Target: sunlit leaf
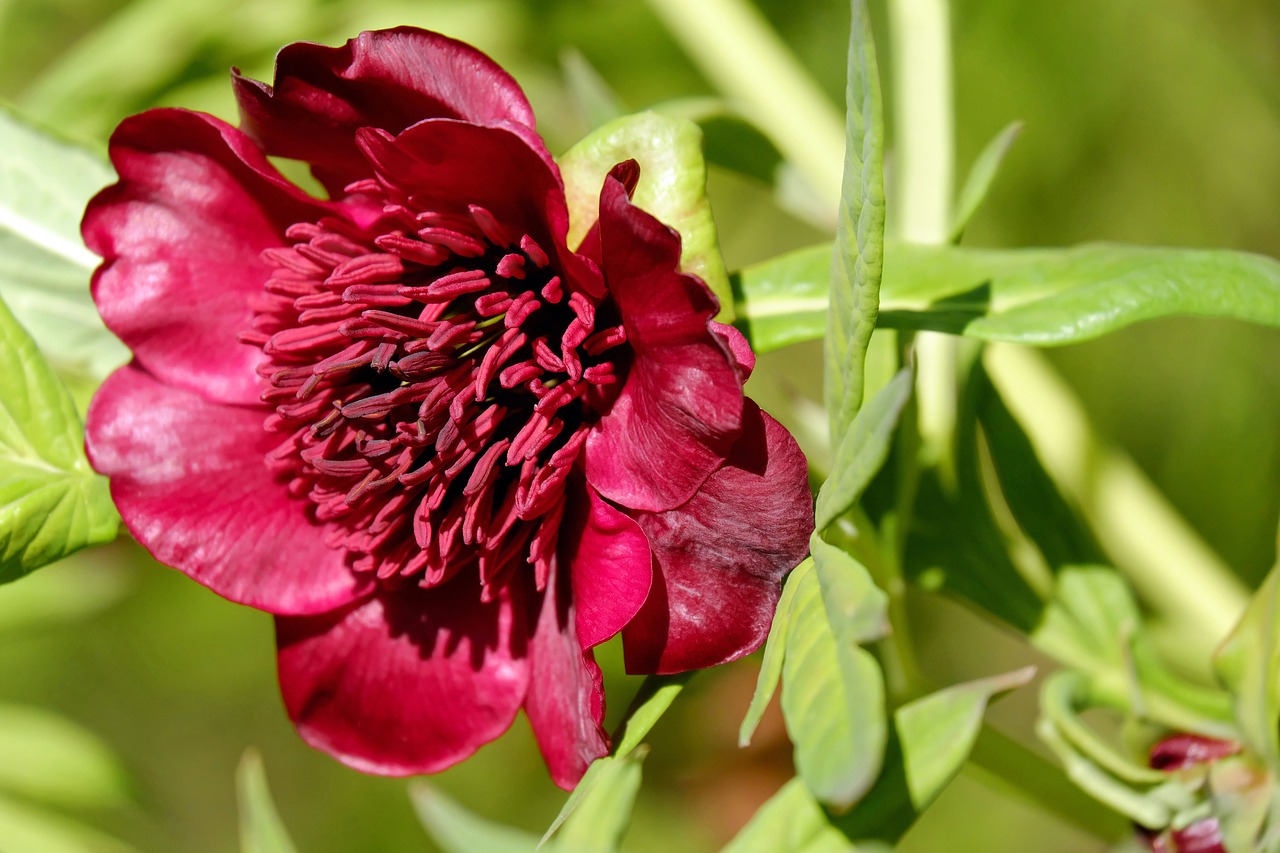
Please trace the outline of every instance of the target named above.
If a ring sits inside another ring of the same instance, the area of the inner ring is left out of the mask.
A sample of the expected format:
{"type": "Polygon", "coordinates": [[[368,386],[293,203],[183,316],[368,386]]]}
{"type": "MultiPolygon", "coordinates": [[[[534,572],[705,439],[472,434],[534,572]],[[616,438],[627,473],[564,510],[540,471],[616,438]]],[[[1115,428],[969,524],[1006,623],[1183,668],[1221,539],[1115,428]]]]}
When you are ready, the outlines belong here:
{"type": "Polygon", "coordinates": [[[0,109],[0,295],[58,370],[86,373],[100,379],[128,359],[127,350],[103,326],[89,294],[89,275],[100,260],[84,247],[78,227],[86,202],[113,178],[113,172],[102,160],[87,151],[30,127],[10,112],[0,109]]]}
{"type": "MultiPolygon", "coordinates": [[[[633,701],[614,739],[616,745],[613,755],[598,759],[591,764],[540,841],[539,846],[545,845],[594,793],[597,786],[614,784],[620,779],[625,780],[632,771],[620,771],[615,766],[621,759],[625,759],[639,747],[644,738],[670,706],[691,677],[692,672],[672,675],[648,677],[633,701]]],[[[633,772],[639,773],[638,764],[633,772]]]]}
{"type": "Polygon", "coordinates": [[[1220,680],[1234,694],[1236,714],[1241,730],[1251,749],[1265,760],[1274,772],[1280,772],[1280,635],[1280,566],[1272,570],[1250,601],[1240,621],[1215,656],[1215,670],[1220,680]]]}
{"type": "Polygon", "coordinates": [[[1227,317],[1280,327],[1280,262],[1264,256],[1231,251],[1152,248],[1099,244],[1066,249],[986,250],[949,247],[898,246],[890,251],[886,260],[886,278],[881,297],[882,324],[891,327],[932,329],[981,338],[1037,345],[1057,345],[1090,339],[1142,320],[1179,315],[1227,317]]]}
{"type": "Polygon", "coordinates": [[[822,809],[800,778],[794,778],[785,785],[759,809],[743,829],[723,848],[722,853],[869,853],[871,846],[855,845],[845,836],[831,825],[822,809]]]}
{"type": "Polygon", "coordinates": [[[824,541],[816,532],[810,540],[815,570],[827,618],[841,641],[848,646],[861,645],[884,637],[890,632],[887,594],[878,588],[866,568],[847,552],[824,541]]]}
{"type": "Polygon", "coordinates": [[[559,829],[554,839],[556,850],[609,853],[618,849],[629,823],[636,796],[641,785],[641,765],[649,749],[643,746],[625,755],[611,756],[598,760],[594,765],[599,767],[591,785],[577,807],[559,829]]]}
{"type": "Polygon", "coordinates": [[[240,840],[242,853],[294,853],[295,848],[282,821],[279,816],[271,796],[262,759],[255,750],[248,750],[242,757],[236,776],[236,786],[240,817],[240,840]]]}
{"type": "Polygon", "coordinates": [[[531,834],[479,817],[429,783],[417,782],[410,785],[410,796],[419,819],[437,845],[446,853],[475,853],[480,850],[489,853],[531,853],[538,844],[538,838],[531,834]]]}
{"type": "Polygon", "coordinates": [[[837,810],[847,809],[869,789],[879,772],[887,733],[884,681],[878,662],[869,652],[845,640],[829,617],[816,571],[798,578],[788,628],[782,680],[782,710],[788,733],[793,743],[797,772],[817,798],[837,810]]]}
{"type": "Polygon", "coordinates": [[[987,706],[993,697],[1026,684],[1034,674],[1034,668],[1025,669],[948,687],[904,705],[894,713],[893,729],[885,756],[884,768],[874,787],[856,807],[837,821],[842,831],[854,839],[877,838],[894,844],[958,773],[967,761],[981,728],[987,706]]]}
{"type": "MultiPolygon", "coordinates": [[[[1280,262],[1260,255],[1222,250],[1198,250],[1095,244],[1063,249],[1001,250],[903,244],[886,245],[878,325],[888,328],[919,329],[1035,345],[1058,345],[1091,339],[1141,321],[1172,316],[1226,317],[1280,327],[1280,262]]],[[[733,279],[740,325],[760,351],[822,337],[821,300],[830,283],[822,265],[823,245],[784,255],[743,269],[733,279]]]]}
{"type": "Polygon", "coordinates": [[[885,213],[881,100],[874,42],[864,0],[853,0],[846,89],[846,143],[844,171],[832,265],[829,315],[825,345],[824,393],[833,437],[842,436],[862,402],[865,352],[876,324],[883,257],[885,213]]]}
{"type": "Polygon", "coordinates": [[[619,733],[615,733],[614,755],[626,756],[637,747],[675,700],[692,676],[692,672],[669,675],[654,675],[646,678],[626,714],[619,733]]]}
{"type": "Polygon", "coordinates": [[[128,800],[128,781],[124,770],[111,750],[102,740],[65,717],[35,708],[4,704],[0,708],[0,755],[5,757],[0,763],[0,791],[16,793],[41,802],[71,806],[103,806],[118,805],[128,800]]]}
{"type": "Polygon", "coordinates": [[[776,690],[781,677],[788,629],[795,592],[802,577],[813,571],[813,558],[807,558],[787,576],[779,602],[774,614],[765,647],[755,689],[747,712],[739,729],[739,747],[748,746],[776,690]]]}
{"type": "Polygon", "coordinates": [[[0,797],[0,839],[6,852],[21,853],[136,853],[135,848],[84,825],[66,816],[0,797]]]}
{"type": "Polygon", "coordinates": [[[901,411],[911,397],[913,385],[913,375],[910,368],[904,368],[859,411],[839,443],[829,477],[820,489],[816,504],[816,529],[823,530],[854,505],[886,460],[901,411]]]}
{"type": "Polygon", "coordinates": [[[695,123],[650,111],[615,119],[582,139],[557,159],[565,182],[570,214],[569,245],[577,246],[598,217],[601,186],[610,169],[622,160],[635,159],[640,165],[641,174],[633,199],[635,204],[681,234],[681,270],[700,276],[721,301],[720,321],[732,321],[733,300],[706,191],[706,168],[702,151],[702,133],[695,123]]]}
{"type": "Polygon", "coordinates": [[[828,320],[831,248],[828,244],[788,253],[738,271],[731,278],[735,302],[735,323],[748,339],[756,353],[768,352],[791,344],[820,338],[825,334],[828,320]]]}
{"type": "Polygon", "coordinates": [[[0,582],[10,581],[88,545],[110,541],[116,534],[118,519],[104,480],[89,468],[82,446],[83,434],[73,402],[26,333],[0,301],[0,582]]]}
{"type": "Polygon", "coordinates": [[[984,201],[999,168],[1012,145],[1022,131],[1022,122],[1016,121],[1007,126],[989,142],[974,162],[964,186],[958,197],[952,219],[951,241],[957,241],[973,215],[984,201]]]}

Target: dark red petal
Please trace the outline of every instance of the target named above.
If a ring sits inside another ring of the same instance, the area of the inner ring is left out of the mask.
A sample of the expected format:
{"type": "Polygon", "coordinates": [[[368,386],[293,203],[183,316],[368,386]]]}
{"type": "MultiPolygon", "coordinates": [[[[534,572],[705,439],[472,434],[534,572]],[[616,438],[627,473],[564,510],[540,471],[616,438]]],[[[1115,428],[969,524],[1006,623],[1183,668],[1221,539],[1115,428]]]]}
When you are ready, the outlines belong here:
{"type": "Polygon", "coordinates": [[[553,564],[536,620],[536,627],[530,641],[530,678],[525,710],[545,761],[556,784],[568,791],[575,786],[593,760],[609,752],[609,740],[601,725],[605,711],[602,675],[592,653],[579,638],[576,630],[573,598],[562,568],[553,564]]]}
{"type": "Polygon", "coordinates": [[[244,130],[257,139],[270,154],[309,162],[317,178],[337,197],[348,183],[370,175],[355,145],[355,130],[365,126],[396,133],[425,118],[453,118],[485,125],[508,121],[534,127],[534,114],[518,84],[490,58],[470,46],[438,34],[409,27],[395,29],[365,32],[338,48],[306,43],[291,44],[278,53],[273,87],[235,74],[234,83],[244,130]]]}
{"type": "Polygon", "coordinates": [[[259,256],[263,249],[284,244],[283,230],[294,222],[315,220],[327,211],[285,181],[245,135],[215,118],[197,113],[169,109],[153,110],[125,120],[111,137],[110,154],[121,181],[103,190],[89,204],[81,229],[88,247],[105,259],[93,278],[93,296],[108,327],[131,348],[140,363],[161,380],[196,392],[215,402],[258,402],[260,390],[255,368],[262,358],[261,349],[239,343],[238,335],[250,327],[250,298],[261,293],[271,271],[259,256]]]}
{"type": "Polygon", "coordinates": [[[588,482],[604,497],[626,508],[653,511],[672,509],[687,501],[726,457],[741,428],[743,407],[741,383],[729,345],[710,328],[718,308],[715,298],[699,278],[678,273],[680,242],[676,233],[629,202],[623,183],[610,175],[602,191],[600,224],[601,254],[606,282],[620,310],[634,356],[623,388],[612,407],[594,427],[587,443],[586,468],[588,482]]]}
{"type": "Polygon", "coordinates": [[[540,138],[525,126],[510,123],[492,127],[445,119],[422,121],[396,136],[366,128],[357,134],[361,149],[380,178],[420,209],[466,215],[470,204],[488,209],[514,241],[527,234],[545,248],[563,245],[568,226],[568,214],[560,174],[540,138]]]}
{"type": "Polygon", "coordinates": [[[573,597],[576,611],[577,635],[583,648],[593,647],[613,636],[636,615],[648,595],[653,579],[652,559],[647,539],[635,521],[612,507],[588,486],[579,483],[570,494],[570,502],[562,534],[562,558],[571,573],[573,597]]]}
{"type": "Polygon", "coordinates": [[[1163,739],[1151,748],[1149,755],[1149,765],[1155,769],[1172,772],[1201,764],[1206,764],[1239,753],[1242,748],[1239,742],[1186,733],[1180,733],[1163,739]]]}
{"type": "Polygon", "coordinates": [[[648,537],[658,567],[647,603],[623,631],[626,666],[631,673],[670,673],[711,666],[746,655],[764,643],[776,606],[783,576],[805,556],[814,522],[806,461],[793,437],[780,425],[748,399],[744,413],[744,430],[725,466],[715,472],[687,504],[666,513],[632,513],[648,537]]]}
{"type": "Polygon", "coordinates": [[[756,356],[745,336],[734,326],[713,321],[712,328],[725,342],[731,351],[737,364],[742,382],[745,383],[753,371],[756,363],[756,356]]]}
{"type": "Polygon", "coordinates": [[[525,697],[529,671],[521,644],[526,628],[505,592],[489,603],[480,603],[479,587],[472,580],[460,578],[428,591],[411,586],[373,598],[342,612],[312,617],[283,617],[276,619],[279,677],[286,710],[306,742],[358,770],[385,775],[408,775],[440,771],[466,757],[507,730],[525,697]]]}
{"type": "Polygon", "coordinates": [[[323,528],[309,520],[307,503],[289,498],[283,486],[273,481],[263,459],[272,442],[263,429],[263,410],[210,403],[196,395],[162,383],[131,364],[115,372],[98,391],[88,412],[86,445],[93,468],[111,478],[111,492],[127,529],[161,562],[178,569],[230,600],[274,613],[290,615],[320,613],[346,604],[367,591],[346,567],[344,552],[326,547],[323,528]]]}

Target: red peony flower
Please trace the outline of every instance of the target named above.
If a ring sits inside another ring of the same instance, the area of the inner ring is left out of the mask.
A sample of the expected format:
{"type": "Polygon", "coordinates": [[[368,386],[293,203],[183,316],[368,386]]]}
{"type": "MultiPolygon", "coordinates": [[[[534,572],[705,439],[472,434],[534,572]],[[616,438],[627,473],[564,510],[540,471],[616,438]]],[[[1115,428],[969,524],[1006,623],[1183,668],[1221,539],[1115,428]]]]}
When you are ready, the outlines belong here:
{"type": "Polygon", "coordinates": [[[89,411],[87,445],[94,466],[107,476],[125,524],[153,555],[231,600],[276,614],[280,682],[287,711],[306,741],[363,771],[396,775],[440,771],[502,733],[523,706],[556,783],[572,787],[591,760],[607,752],[600,673],[591,649],[621,631],[629,672],[666,673],[716,665],[755,650],[766,636],[784,574],[804,556],[813,519],[804,458],[790,435],[741,393],[755,357],[737,331],[712,321],[719,306],[701,279],[679,272],[679,235],[629,202],[639,172],[634,162],[619,163],[601,187],[598,220],[580,247],[567,247],[568,216],[563,183],[519,86],[484,54],[437,34],[402,28],[366,33],[338,49],[297,43],[280,52],[273,87],[235,75],[241,129],[200,113],[161,108],[127,119],[113,135],[109,151],[121,179],[92,200],[82,226],[87,245],[105,259],[93,280],[93,295],[108,326],[132,348],[135,360],[106,380],[89,411]],[[330,196],[316,200],[281,177],[267,155],[307,162],[330,196]]]}

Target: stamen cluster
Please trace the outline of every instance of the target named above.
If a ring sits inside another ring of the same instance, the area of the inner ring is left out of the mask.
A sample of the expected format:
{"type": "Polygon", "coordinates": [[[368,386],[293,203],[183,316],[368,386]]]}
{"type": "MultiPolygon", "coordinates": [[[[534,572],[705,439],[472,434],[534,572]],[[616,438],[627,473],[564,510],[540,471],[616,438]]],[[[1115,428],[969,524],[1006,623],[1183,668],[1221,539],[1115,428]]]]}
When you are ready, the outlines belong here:
{"type": "MultiPolygon", "coordinates": [[[[386,586],[414,580],[423,587],[437,586],[467,567],[477,569],[487,599],[521,563],[533,564],[538,588],[545,586],[564,507],[564,487],[592,422],[625,370],[626,334],[607,295],[592,295],[557,273],[547,252],[531,236],[511,234],[487,209],[472,205],[467,216],[417,211],[389,203],[370,229],[336,217],[292,226],[286,233],[292,245],[267,250],[264,256],[275,269],[244,341],[261,346],[267,358],[258,370],[269,386],[262,399],[275,407],[265,426],[282,439],[268,461],[295,497],[309,497],[317,519],[329,524],[330,544],[348,549],[354,571],[374,574],[386,586]]],[[[382,189],[374,180],[347,189],[377,197],[382,189]]]]}

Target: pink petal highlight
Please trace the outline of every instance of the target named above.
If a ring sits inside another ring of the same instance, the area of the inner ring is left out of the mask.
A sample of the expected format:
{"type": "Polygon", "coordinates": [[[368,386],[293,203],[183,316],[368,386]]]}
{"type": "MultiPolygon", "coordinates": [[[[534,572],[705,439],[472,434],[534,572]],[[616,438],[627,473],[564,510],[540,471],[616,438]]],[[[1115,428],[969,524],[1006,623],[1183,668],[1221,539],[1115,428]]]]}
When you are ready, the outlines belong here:
{"type": "Polygon", "coordinates": [[[81,228],[88,248],[105,258],[93,278],[93,296],[107,326],[132,349],[139,362],[160,380],[190,390],[216,402],[256,403],[261,391],[255,371],[262,352],[237,340],[253,318],[250,300],[261,292],[272,270],[260,257],[262,250],[284,244],[283,231],[293,222],[317,219],[327,211],[286,182],[242,133],[212,117],[183,110],[154,110],[125,120],[111,137],[110,153],[121,179],[91,200],[81,228]]]}
{"type": "Polygon", "coordinates": [[[525,710],[545,761],[556,784],[569,791],[575,786],[593,760],[609,753],[609,740],[602,727],[605,710],[602,674],[592,653],[577,635],[574,602],[561,569],[553,566],[536,618],[536,626],[530,640],[530,678],[525,710]]]}
{"type": "Polygon", "coordinates": [[[217,405],[194,394],[166,385],[132,364],[114,372],[95,396],[87,417],[87,451],[95,469],[111,478],[111,493],[129,531],[158,561],[177,568],[229,600],[278,614],[312,614],[344,605],[368,591],[346,567],[345,552],[325,546],[323,528],[309,519],[305,505],[289,498],[281,484],[274,482],[262,459],[271,444],[262,427],[263,412],[257,409],[217,405]]]}
{"type": "Polygon", "coordinates": [[[647,539],[635,521],[612,507],[585,483],[571,498],[562,541],[562,556],[571,573],[573,598],[576,611],[577,635],[583,648],[590,648],[603,642],[620,631],[639,611],[648,595],[653,579],[652,557],[647,539]]]}
{"type": "Polygon", "coordinates": [[[813,526],[813,511],[805,458],[786,429],[748,400],[744,415],[744,430],[724,466],[715,472],[687,504],[666,513],[632,513],[649,540],[658,567],[648,601],[623,632],[626,669],[633,673],[670,673],[712,666],[749,654],[765,641],[779,597],[783,576],[804,558],[813,526]]]}
{"type": "Polygon", "coordinates": [[[600,232],[602,265],[607,284],[619,308],[634,355],[625,384],[613,406],[593,429],[587,443],[586,470],[588,482],[604,497],[631,510],[668,511],[688,501],[727,455],[740,430],[743,405],[740,379],[729,345],[709,326],[718,309],[714,296],[698,278],[677,272],[681,244],[676,233],[629,202],[623,183],[612,176],[607,178],[601,198],[600,232]]]}
{"type": "Polygon", "coordinates": [[[307,162],[335,198],[347,184],[369,175],[355,145],[355,131],[363,126],[382,129],[395,134],[418,121],[431,118],[450,118],[485,125],[507,121],[534,127],[534,114],[518,84],[488,57],[473,47],[438,34],[408,27],[362,33],[339,48],[299,42],[283,48],[277,56],[274,86],[248,79],[236,73],[233,80],[241,114],[241,126],[271,154],[307,162]]]}
{"type": "Polygon", "coordinates": [[[436,772],[464,759],[508,729],[525,696],[529,672],[518,645],[526,630],[506,594],[491,603],[481,603],[476,586],[465,578],[428,590],[406,587],[337,613],[314,617],[277,619],[278,668],[282,694],[289,716],[306,742],[363,772],[397,776],[436,772]]]}

